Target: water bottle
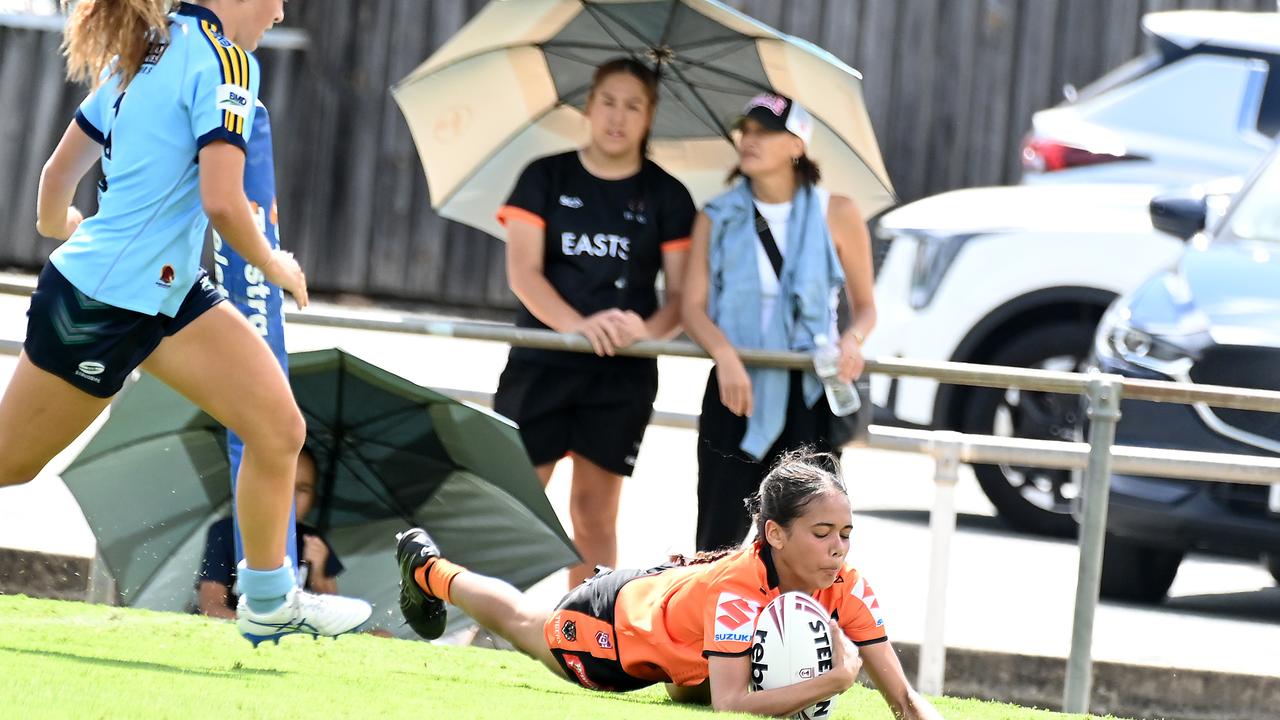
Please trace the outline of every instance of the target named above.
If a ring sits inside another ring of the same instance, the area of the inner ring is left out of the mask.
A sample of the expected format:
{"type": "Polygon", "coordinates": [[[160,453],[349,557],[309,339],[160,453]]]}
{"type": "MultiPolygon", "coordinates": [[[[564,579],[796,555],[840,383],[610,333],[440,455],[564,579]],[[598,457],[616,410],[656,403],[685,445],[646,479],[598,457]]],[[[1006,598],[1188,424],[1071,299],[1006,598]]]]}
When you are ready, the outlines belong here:
{"type": "Polygon", "coordinates": [[[833,414],[839,418],[859,411],[861,404],[857,392],[852,383],[842,382],[838,376],[840,349],[825,335],[816,335],[813,359],[814,369],[823,384],[828,403],[833,414]]]}

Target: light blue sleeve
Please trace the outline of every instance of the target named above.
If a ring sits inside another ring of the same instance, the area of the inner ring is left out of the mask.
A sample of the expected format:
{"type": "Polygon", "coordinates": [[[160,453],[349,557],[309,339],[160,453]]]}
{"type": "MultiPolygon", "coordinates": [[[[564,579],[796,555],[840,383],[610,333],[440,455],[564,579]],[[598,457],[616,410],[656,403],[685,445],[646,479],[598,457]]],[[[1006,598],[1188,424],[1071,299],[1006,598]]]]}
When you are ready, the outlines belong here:
{"type": "Polygon", "coordinates": [[[79,127],[92,139],[99,144],[104,145],[109,134],[114,107],[119,96],[118,85],[115,79],[111,77],[112,67],[104,69],[97,86],[82,102],[76,111],[75,120],[79,127]]]}
{"type": "Polygon", "coordinates": [[[223,40],[214,47],[217,57],[215,61],[200,63],[190,77],[191,87],[189,95],[191,131],[199,149],[214,141],[225,141],[245,151],[251,134],[259,84],[259,72],[256,59],[235,45],[223,40]]]}

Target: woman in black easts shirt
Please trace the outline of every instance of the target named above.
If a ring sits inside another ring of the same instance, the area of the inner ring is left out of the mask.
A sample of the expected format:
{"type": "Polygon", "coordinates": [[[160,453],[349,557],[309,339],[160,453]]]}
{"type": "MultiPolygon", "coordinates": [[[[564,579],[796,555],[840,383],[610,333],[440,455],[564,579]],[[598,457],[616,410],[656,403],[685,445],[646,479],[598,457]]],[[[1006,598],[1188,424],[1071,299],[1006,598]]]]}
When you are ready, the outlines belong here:
{"type": "Polygon", "coordinates": [[[568,455],[574,461],[570,505],[575,542],[585,562],[570,569],[571,587],[591,576],[595,564],[613,566],[616,560],[616,523],[622,477],[631,475],[658,388],[656,360],[616,356],[616,351],[640,340],[669,338],[679,330],[680,291],[695,207],[685,186],[644,156],[657,100],[658,78],[647,66],[625,57],[598,66],[585,108],[592,129],[589,144],[580,150],[539,158],[526,167],[498,217],[507,230],[507,267],[511,288],[522,303],[516,326],[583,334],[591,343],[595,355],[513,347],[495,395],[495,410],[520,424],[521,436],[545,488],[558,460],[568,455]],[[665,275],[666,303],[659,306],[655,282],[660,269],[665,275]]]}

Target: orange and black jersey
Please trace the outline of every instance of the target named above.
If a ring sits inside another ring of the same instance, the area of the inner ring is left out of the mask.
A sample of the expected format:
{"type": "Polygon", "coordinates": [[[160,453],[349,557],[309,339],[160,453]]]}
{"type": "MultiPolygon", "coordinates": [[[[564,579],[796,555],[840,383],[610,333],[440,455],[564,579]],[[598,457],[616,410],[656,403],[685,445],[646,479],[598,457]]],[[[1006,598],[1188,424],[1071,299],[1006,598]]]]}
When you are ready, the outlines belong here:
{"type": "MultiPolygon", "coordinates": [[[[686,187],[659,166],[646,159],[637,175],[610,181],[593,176],[583,167],[576,150],[534,160],[521,174],[507,202],[497,214],[504,226],[514,221],[532,224],[544,230],[543,273],[565,301],[584,317],[614,307],[633,311],[645,319],[657,311],[656,275],[662,269],[663,253],[688,249],[696,209],[686,187]]],[[[519,348],[512,350],[511,358],[578,367],[654,362],[636,358],[600,358],[592,355],[519,348]]],[[[541,328],[547,327],[522,306],[515,323],[520,327],[541,328]]]]}
{"type": "MultiPolygon", "coordinates": [[[[618,591],[614,613],[615,642],[618,661],[629,676],[655,681],[668,681],[685,686],[700,683],[708,676],[708,655],[744,655],[750,652],[755,620],[764,606],[779,595],[778,581],[769,550],[758,544],[711,563],[671,568],[630,580],[618,591]]],[[[867,581],[847,563],[831,586],[813,593],[854,643],[864,646],[888,640],[877,599],[867,581]]]]}

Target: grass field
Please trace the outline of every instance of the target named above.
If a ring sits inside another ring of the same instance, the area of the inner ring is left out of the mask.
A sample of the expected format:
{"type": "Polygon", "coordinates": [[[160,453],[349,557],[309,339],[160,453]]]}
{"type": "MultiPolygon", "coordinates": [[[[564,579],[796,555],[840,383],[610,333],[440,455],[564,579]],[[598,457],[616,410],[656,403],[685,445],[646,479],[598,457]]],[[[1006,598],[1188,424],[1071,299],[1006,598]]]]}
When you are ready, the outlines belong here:
{"type": "MultiPolygon", "coordinates": [[[[433,646],[423,643],[358,636],[314,641],[296,636],[255,650],[226,623],[196,617],[0,595],[0,716],[19,718],[373,718],[516,718],[523,720],[618,718],[710,718],[706,710],[674,706],[658,688],[622,695],[591,693],[559,680],[532,661],[512,652],[433,646]]],[[[982,720],[1037,719],[1078,717],[991,703],[943,698],[935,702],[946,717],[982,720]]],[[[836,716],[844,719],[889,718],[889,711],[875,692],[857,686],[841,697],[836,716]]]]}

